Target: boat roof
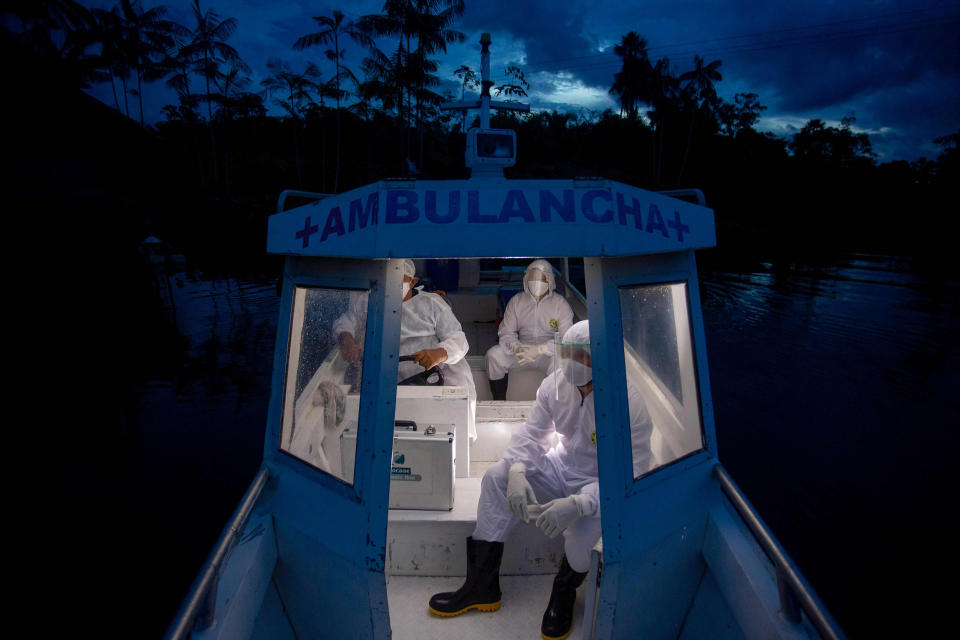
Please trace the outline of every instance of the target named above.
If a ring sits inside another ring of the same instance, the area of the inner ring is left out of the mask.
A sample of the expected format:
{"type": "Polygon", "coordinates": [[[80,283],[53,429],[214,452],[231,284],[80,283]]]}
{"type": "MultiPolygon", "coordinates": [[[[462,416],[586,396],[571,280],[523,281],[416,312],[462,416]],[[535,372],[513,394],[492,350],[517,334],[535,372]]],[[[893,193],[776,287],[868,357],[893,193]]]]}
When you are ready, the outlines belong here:
{"type": "Polygon", "coordinates": [[[462,180],[386,179],[271,216],[268,222],[268,253],[288,255],[369,258],[490,257],[552,256],[557,257],[620,256],[683,251],[716,246],[713,210],[706,207],[603,178],[582,178],[551,180],[509,180],[499,176],[462,180]]]}

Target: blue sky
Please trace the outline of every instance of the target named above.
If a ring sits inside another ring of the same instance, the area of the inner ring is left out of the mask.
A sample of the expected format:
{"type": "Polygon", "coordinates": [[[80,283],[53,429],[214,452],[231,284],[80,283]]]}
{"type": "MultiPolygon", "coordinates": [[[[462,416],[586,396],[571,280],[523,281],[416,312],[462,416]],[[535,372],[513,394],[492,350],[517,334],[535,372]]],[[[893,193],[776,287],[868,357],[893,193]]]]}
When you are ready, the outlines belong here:
{"type": "MultiPolygon", "coordinates": [[[[453,70],[464,63],[479,69],[479,36],[484,30],[492,33],[492,80],[501,82],[507,65],[521,66],[532,86],[527,102],[533,107],[588,113],[617,107],[608,90],[620,62],[611,49],[631,29],[647,39],[651,58],[668,57],[677,74],[692,68],[694,54],[722,62],[719,94],[730,101],[736,92],[755,92],[768,108],[758,128],[788,137],[815,116],[835,125],[848,114],[856,115],[855,129],[869,133],[880,161],[936,157],[940,150],[931,140],[960,129],[960,1],[815,0],[649,0],[641,2],[606,0],[466,0],[467,11],[455,26],[468,37],[439,58],[442,89],[461,95],[453,70]]],[[[349,19],[381,11],[382,0],[307,1],[303,0],[201,0],[201,6],[238,19],[238,30],[229,41],[251,67],[252,91],[267,74],[266,61],[277,56],[300,70],[308,59],[317,62],[328,76],[333,73],[320,47],[298,53],[291,46],[299,36],[318,30],[311,16],[328,15],[339,8],[349,19]]],[[[163,105],[176,102],[176,97],[159,82],[144,88],[146,118],[157,121],[163,105]]],[[[145,6],[166,5],[171,19],[189,27],[193,24],[190,0],[144,1],[145,6]]],[[[348,64],[358,72],[364,52],[357,44],[346,43],[348,64]]],[[[114,103],[109,85],[90,91],[106,103],[114,103]]],[[[87,7],[111,7],[113,1],[85,0],[87,7]]]]}

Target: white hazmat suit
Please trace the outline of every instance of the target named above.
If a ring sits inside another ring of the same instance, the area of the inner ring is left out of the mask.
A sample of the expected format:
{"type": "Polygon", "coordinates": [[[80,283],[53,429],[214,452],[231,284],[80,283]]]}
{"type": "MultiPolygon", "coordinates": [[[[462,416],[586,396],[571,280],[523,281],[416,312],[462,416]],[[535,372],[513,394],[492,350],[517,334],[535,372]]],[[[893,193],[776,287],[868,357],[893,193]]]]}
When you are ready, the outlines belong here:
{"type": "MultiPolygon", "coordinates": [[[[563,372],[558,370],[550,374],[539,387],[535,404],[527,421],[513,431],[511,441],[500,462],[489,468],[483,477],[474,539],[502,542],[521,519],[511,511],[506,494],[510,467],[519,462],[525,466],[527,479],[541,505],[555,499],[579,494],[584,497],[585,512],[563,531],[565,552],[573,571],[584,572],[589,569],[589,553],[601,534],[595,413],[592,391],[584,398],[577,387],[565,379],[563,372]],[[559,443],[552,448],[555,434],[559,434],[559,443]]],[[[650,439],[652,423],[639,391],[628,383],[629,412],[635,476],[648,470],[650,463],[650,439]]],[[[587,320],[576,324],[564,334],[563,341],[590,344],[587,320]]]]}
{"type": "Polygon", "coordinates": [[[524,276],[524,291],[513,296],[508,303],[499,330],[499,343],[488,350],[486,356],[488,376],[490,380],[501,380],[510,370],[519,366],[536,368],[548,373],[552,365],[555,334],[563,336],[573,323],[573,311],[565,298],[555,292],[555,279],[552,267],[546,260],[539,259],[534,261],[526,268],[524,276]],[[539,299],[531,290],[532,282],[538,281],[541,272],[547,279],[547,290],[543,298],[539,299]],[[539,347],[531,350],[527,358],[523,358],[523,347],[539,347]]]}
{"type": "MultiPolygon", "coordinates": [[[[448,303],[439,295],[415,289],[413,297],[402,303],[402,310],[399,355],[410,355],[421,350],[443,348],[447,354],[447,359],[438,365],[444,377],[444,386],[466,386],[469,400],[468,423],[468,434],[470,439],[476,439],[475,415],[476,391],[470,366],[465,357],[469,348],[468,342],[460,324],[448,303]]],[[[351,298],[349,310],[334,322],[333,329],[335,336],[347,331],[358,341],[364,337],[358,334],[358,329],[365,326],[366,302],[365,297],[351,298]]],[[[398,368],[398,382],[422,372],[424,368],[413,362],[400,362],[398,368]]],[[[404,274],[412,277],[415,273],[412,260],[404,260],[404,274]]]]}

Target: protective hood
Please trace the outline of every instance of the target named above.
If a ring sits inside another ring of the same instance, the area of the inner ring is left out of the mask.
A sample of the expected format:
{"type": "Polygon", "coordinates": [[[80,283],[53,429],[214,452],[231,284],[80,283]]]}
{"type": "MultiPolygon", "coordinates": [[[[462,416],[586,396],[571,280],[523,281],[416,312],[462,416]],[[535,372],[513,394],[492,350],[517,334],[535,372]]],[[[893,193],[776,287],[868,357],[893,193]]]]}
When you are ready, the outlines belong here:
{"type": "Polygon", "coordinates": [[[552,266],[548,261],[541,259],[537,259],[527,266],[524,273],[524,289],[533,295],[528,286],[527,281],[530,276],[532,271],[542,272],[545,276],[547,281],[547,293],[554,291],[556,287],[554,272],[552,266]]]}
{"type": "Polygon", "coordinates": [[[589,324],[589,320],[583,320],[572,325],[564,334],[561,341],[566,344],[581,344],[589,346],[590,342],[589,324]]]}
{"type": "MultiPolygon", "coordinates": [[[[592,379],[592,363],[590,355],[589,322],[585,320],[572,325],[565,333],[562,339],[557,342],[555,346],[554,368],[556,372],[555,379],[558,385],[561,378],[577,387],[581,387],[589,383],[592,379]]],[[[559,386],[556,393],[559,398],[559,386]]]]}
{"type": "MultiPolygon", "coordinates": [[[[402,265],[402,274],[404,277],[408,276],[413,279],[416,271],[414,262],[410,259],[404,259],[402,265]]],[[[406,299],[408,293],[411,287],[411,283],[404,281],[402,285],[402,300],[406,299]]]]}

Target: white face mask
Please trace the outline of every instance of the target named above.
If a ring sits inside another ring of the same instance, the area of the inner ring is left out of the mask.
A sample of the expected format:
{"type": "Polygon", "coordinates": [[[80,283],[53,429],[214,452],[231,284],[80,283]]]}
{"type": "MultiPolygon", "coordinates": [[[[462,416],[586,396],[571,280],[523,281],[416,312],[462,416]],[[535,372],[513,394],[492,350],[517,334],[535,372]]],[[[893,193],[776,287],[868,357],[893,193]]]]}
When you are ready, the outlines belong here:
{"type": "Polygon", "coordinates": [[[585,365],[578,361],[570,359],[564,359],[561,365],[564,378],[572,384],[579,387],[588,384],[592,379],[592,368],[585,365]]]}
{"type": "Polygon", "coordinates": [[[526,284],[528,292],[535,297],[538,298],[548,292],[549,288],[549,284],[545,282],[537,280],[528,280],[526,284]]]}
{"type": "Polygon", "coordinates": [[[402,300],[405,299],[408,294],[410,290],[410,283],[405,281],[404,280],[402,289],[403,291],[402,296],[402,300]]]}

